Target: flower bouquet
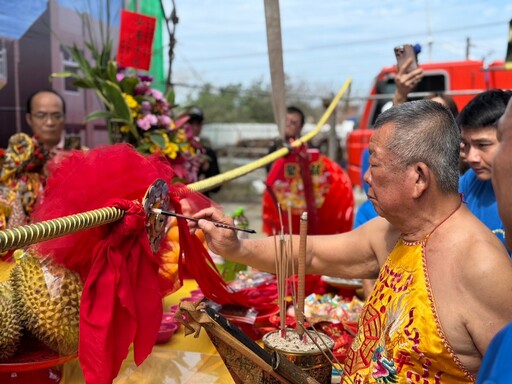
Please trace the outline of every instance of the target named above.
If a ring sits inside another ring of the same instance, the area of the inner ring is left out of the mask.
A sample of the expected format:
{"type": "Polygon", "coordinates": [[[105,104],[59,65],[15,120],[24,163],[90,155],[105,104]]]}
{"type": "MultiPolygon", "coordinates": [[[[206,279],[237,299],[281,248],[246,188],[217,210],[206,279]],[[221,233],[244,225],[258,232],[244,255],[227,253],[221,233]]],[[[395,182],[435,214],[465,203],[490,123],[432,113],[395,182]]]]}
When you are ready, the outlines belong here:
{"type": "Polygon", "coordinates": [[[110,59],[111,53],[111,45],[107,44],[100,50],[92,45],[87,45],[93,58],[91,62],[85,57],[83,52],[74,45],[71,49],[70,54],[78,64],[81,73],[65,72],[52,73],[51,78],[70,77],[75,79],[74,85],[82,88],[94,90],[106,109],[89,114],[85,119],[86,122],[98,119],[106,119],[111,144],[123,142],[133,145],[138,151],[144,154],[160,154],[168,159],[180,180],[185,183],[197,182],[197,174],[204,150],[192,133],[188,123],[188,116],[176,117],[173,93],[169,92],[165,95],[160,91],[151,87],[153,79],[149,76],[124,68],[119,68],[114,60],[110,59]]]}
{"type": "Polygon", "coordinates": [[[129,109],[132,119],[131,123],[124,121],[119,123],[111,122],[109,128],[111,136],[115,138],[113,142],[126,142],[131,144],[140,152],[146,154],[161,154],[168,159],[177,173],[183,178],[183,182],[188,183],[197,181],[197,174],[201,157],[203,153],[203,148],[193,134],[188,123],[189,116],[175,117],[173,102],[160,91],[151,87],[152,80],[151,76],[132,73],[128,73],[124,69],[117,72],[116,78],[124,100],[129,109]]]}

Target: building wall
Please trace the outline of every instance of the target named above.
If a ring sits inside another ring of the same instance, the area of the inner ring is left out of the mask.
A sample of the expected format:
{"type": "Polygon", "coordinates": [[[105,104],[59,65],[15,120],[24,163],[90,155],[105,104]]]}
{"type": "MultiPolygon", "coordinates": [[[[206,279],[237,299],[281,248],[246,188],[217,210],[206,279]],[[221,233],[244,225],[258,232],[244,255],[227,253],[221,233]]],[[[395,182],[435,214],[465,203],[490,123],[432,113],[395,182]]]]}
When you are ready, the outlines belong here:
{"type": "Polygon", "coordinates": [[[4,57],[7,71],[6,81],[0,91],[0,147],[5,147],[9,138],[16,130],[16,110],[20,107],[16,105],[15,92],[15,84],[12,80],[15,76],[15,71],[16,67],[15,63],[15,59],[17,48],[17,41],[8,39],[2,39],[1,43],[2,47],[5,51],[4,57]]]}
{"type": "MultiPolygon", "coordinates": [[[[81,18],[75,9],[60,6],[57,0],[49,0],[47,8],[22,35],[18,40],[0,36],[1,44],[6,48],[7,74],[7,81],[4,86],[0,88],[0,148],[5,148],[10,136],[19,131],[32,133],[25,119],[27,98],[35,91],[43,89],[53,89],[61,94],[66,102],[67,115],[65,128],[68,134],[79,135],[83,145],[90,147],[108,143],[108,139],[104,121],[95,121],[85,125],[84,119],[87,114],[102,109],[102,105],[93,91],[81,89],[74,91],[66,91],[65,86],[65,79],[54,79],[50,82],[50,74],[64,70],[62,46],[70,47],[75,44],[86,53],[85,39],[89,38],[81,18]]],[[[118,25],[111,30],[114,55],[118,37],[118,25]]],[[[92,28],[95,37],[99,36],[99,21],[93,21],[92,28]]]]}

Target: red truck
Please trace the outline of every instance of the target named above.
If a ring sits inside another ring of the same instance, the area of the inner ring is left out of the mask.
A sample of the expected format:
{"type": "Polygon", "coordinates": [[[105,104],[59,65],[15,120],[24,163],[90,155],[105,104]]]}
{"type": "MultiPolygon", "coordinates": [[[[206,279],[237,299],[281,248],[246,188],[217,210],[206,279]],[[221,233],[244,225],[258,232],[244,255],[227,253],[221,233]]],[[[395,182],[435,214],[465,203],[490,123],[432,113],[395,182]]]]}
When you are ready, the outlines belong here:
{"type": "MultiPolygon", "coordinates": [[[[424,71],[424,76],[413,93],[409,94],[409,100],[421,99],[433,92],[442,92],[452,96],[460,111],[477,93],[490,89],[512,89],[512,71],[505,69],[503,61],[495,61],[488,65],[481,61],[466,60],[468,61],[442,62],[420,64],[424,71]]],[[[353,185],[362,186],[361,177],[361,157],[363,150],[367,147],[373,128],[374,123],[383,106],[391,100],[395,91],[394,79],[396,72],[396,66],[384,67],[376,77],[368,97],[364,105],[358,126],[347,136],[347,171],[353,185]]]]}

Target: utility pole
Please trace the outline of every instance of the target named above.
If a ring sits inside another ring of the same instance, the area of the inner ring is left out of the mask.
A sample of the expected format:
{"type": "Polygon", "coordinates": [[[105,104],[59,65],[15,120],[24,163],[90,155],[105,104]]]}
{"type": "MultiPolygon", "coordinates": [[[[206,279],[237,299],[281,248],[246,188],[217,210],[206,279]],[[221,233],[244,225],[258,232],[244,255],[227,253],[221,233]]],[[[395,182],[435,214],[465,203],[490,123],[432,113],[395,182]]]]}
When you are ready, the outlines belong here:
{"type": "Polygon", "coordinates": [[[470,49],[471,45],[470,41],[470,37],[467,37],[466,40],[466,54],[465,59],[468,60],[470,59],[470,49]]]}

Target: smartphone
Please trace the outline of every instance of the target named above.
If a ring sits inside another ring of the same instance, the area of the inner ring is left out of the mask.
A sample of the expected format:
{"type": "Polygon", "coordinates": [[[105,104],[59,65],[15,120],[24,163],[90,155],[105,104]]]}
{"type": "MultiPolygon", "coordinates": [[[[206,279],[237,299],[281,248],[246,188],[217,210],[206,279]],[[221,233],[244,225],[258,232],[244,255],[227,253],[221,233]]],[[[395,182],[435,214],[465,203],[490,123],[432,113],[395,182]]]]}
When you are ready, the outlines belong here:
{"type": "Polygon", "coordinates": [[[414,47],[410,44],[404,44],[406,45],[395,46],[394,51],[397,62],[397,71],[403,66],[407,59],[412,58],[413,60],[407,69],[406,73],[408,73],[417,68],[418,68],[417,57],[416,52],[415,54],[414,47]]]}

